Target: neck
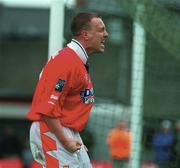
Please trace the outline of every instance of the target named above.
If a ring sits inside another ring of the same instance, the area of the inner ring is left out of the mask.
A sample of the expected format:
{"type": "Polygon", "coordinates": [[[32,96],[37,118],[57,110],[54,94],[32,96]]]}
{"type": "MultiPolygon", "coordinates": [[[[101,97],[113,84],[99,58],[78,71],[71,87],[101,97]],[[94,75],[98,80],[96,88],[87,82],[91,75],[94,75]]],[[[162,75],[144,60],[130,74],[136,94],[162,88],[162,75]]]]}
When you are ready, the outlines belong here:
{"type": "Polygon", "coordinates": [[[83,47],[85,49],[87,54],[90,55],[93,53],[91,49],[87,44],[87,42],[80,38],[76,37],[73,38],[78,41],[83,47]]]}

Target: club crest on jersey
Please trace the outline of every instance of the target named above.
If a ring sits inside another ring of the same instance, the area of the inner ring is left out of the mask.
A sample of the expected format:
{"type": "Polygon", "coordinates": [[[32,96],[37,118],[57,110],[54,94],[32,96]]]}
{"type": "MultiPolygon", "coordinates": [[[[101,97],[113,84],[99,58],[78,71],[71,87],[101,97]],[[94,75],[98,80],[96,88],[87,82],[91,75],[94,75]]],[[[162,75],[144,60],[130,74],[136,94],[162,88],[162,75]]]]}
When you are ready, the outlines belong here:
{"type": "Polygon", "coordinates": [[[55,91],[61,92],[65,84],[65,80],[59,79],[56,85],[55,86],[55,91]]]}
{"type": "Polygon", "coordinates": [[[80,92],[80,96],[84,103],[87,104],[94,103],[94,93],[93,88],[91,89],[86,89],[80,92]]]}

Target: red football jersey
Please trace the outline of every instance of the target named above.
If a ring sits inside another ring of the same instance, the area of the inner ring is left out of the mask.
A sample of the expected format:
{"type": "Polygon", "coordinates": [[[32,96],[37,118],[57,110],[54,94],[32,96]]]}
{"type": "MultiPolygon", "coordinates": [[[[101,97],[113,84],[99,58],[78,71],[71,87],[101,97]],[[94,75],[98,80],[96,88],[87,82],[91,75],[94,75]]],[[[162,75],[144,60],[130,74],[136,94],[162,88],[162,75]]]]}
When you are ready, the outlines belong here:
{"type": "Polygon", "coordinates": [[[32,106],[27,116],[29,120],[38,121],[42,120],[42,114],[50,117],[54,117],[58,118],[63,126],[70,128],[76,131],[81,131],[84,127],[87,121],[92,107],[94,103],[94,95],[92,83],[89,75],[82,61],[76,53],[70,48],[67,47],[58,52],[58,54],[50,59],[43,69],[42,73],[36,88],[33,99],[32,106]]]}

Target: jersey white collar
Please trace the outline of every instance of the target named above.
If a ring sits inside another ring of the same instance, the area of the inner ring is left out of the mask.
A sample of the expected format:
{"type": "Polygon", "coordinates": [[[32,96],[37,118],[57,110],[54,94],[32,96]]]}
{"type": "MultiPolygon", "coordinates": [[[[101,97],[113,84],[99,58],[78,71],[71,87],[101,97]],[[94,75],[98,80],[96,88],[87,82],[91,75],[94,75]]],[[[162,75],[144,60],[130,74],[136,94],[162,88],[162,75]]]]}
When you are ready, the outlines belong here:
{"type": "Polygon", "coordinates": [[[87,63],[88,57],[88,56],[84,48],[77,40],[73,39],[72,40],[71,42],[67,44],[68,47],[72,49],[72,50],[76,52],[76,53],[80,58],[83,62],[85,65],[87,63]]]}

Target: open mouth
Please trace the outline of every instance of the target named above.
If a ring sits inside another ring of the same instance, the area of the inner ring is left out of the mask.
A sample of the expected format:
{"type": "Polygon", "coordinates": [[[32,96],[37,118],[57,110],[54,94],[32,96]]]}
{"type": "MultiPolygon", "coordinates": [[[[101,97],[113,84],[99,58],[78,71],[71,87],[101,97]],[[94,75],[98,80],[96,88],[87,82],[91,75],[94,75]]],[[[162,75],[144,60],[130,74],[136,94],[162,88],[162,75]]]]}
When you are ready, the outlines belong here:
{"type": "Polygon", "coordinates": [[[105,44],[105,40],[102,40],[101,43],[101,44],[104,48],[105,44]]]}
{"type": "Polygon", "coordinates": [[[105,44],[105,40],[102,40],[101,43],[102,44],[104,45],[105,44]]]}

